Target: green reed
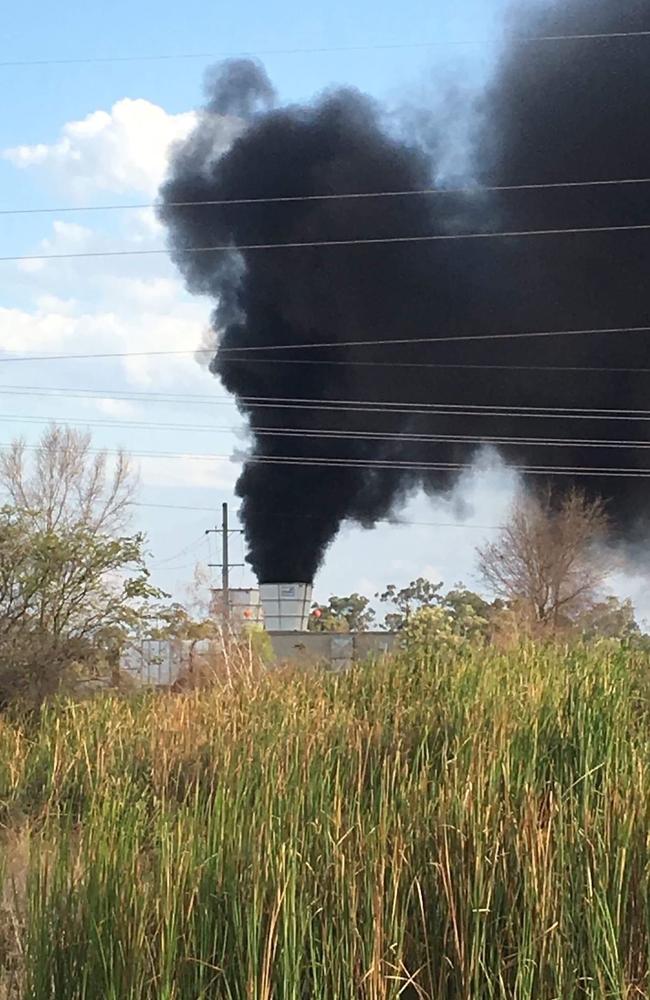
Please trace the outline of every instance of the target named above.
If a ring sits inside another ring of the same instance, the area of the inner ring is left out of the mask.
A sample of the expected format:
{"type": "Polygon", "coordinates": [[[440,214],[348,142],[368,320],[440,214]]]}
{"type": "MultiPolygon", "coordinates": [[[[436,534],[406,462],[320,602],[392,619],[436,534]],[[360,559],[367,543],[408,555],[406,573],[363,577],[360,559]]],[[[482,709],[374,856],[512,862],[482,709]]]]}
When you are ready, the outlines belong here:
{"type": "Polygon", "coordinates": [[[533,1000],[650,997],[650,662],[626,651],[532,649],[505,652],[477,650],[367,664],[343,676],[283,671],[202,694],[113,697],[52,705],[38,717],[0,720],[0,816],[6,885],[21,867],[23,888],[4,897],[22,963],[19,997],[108,1000],[325,1000],[433,998],[533,1000]],[[17,838],[26,845],[18,861],[6,847],[17,838]]]}

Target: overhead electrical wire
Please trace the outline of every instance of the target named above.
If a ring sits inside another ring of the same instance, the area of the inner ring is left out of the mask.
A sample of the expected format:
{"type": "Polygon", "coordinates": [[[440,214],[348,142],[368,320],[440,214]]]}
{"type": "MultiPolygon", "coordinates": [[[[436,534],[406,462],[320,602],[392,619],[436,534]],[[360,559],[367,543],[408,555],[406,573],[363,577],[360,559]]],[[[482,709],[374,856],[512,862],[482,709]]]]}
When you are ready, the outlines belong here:
{"type": "MultiPolygon", "coordinates": [[[[301,410],[340,413],[379,413],[389,415],[491,417],[539,419],[586,420],[636,420],[645,421],[650,420],[650,410],[609,411],[605,410],[593,410],[575,411],[564,408],[503,407],[463,404],[373,403],[369,401],[359,401],[358,405],[331,403],[325,400],[295,401],[282,399],[274,401],[241,400],[251,409],[292,410],[301,410]]],[[[234,402],[224,398],[210,399],[169,399],[152,395],[150,400],[140,397],[133,398],[134,403],[148,401],[170,405],[174,403],[222,406],[227,406],[234,402]]],[[[7,390],[4,395],[36,395],[36,393],[7,390]]],[[[92,399],[97,397],[80,394],[77,398],[92,399]]],[[[132,399],[131,397],[115,396],[116,400],[132,399]]],[[[67,393],[65,398],[75,398],[76,393],[67,393]]],[[[98,398],[106,398],[105,392],[98,398]]]]}
{"type": "Polygon", "coordinates": [[[417,443],[521,444],[536,446],[626,448],[650,449],[650,442],[626,439],[562,438],[547,438],[494,435],[436,434],[412,431],[389,432],[359,429],[309,428],[242,427],[235,425],[226,425],[147,422],[131,420],[106,420],[90,418],[64,418],[44,415],[0,414],[0,422],[24,423],[42,425],[91,427],[101,429],[156,430],[198,433],[249,432],[259,437],[318,438],[348,441],[374,441],[417,443]]]}
{"type": "Polygon", "coordinates": [[[143,210],[152,209],[248,206],[289,203],[302,203],[345,200],[362,200],[404,198],[408,197],[476,195],[494,193],[536,192],[554,190],[644,185],[650,184],[650,177],[634,177],[636,178],[602,179],[579,181],[535,182],[512,185],[469,185],[461,187],[441,187],[413,189],[330,193],[220,199],[203,199],[178,201],[56,206],[49,206],[30,208],[0,208],[0,216],[13,215],[59,214],[143,210]]]}
{"type": "MultiPolygon", "coordinates": [[[[410,369],[525,371],[544,373],[549,372],[650,375],[650,368],[638,367],[604,366],[492,364],[464,362],[421,362],[375,361],[290,358],[259,358],[255,357],[235,358],[228,356],[228,364],[289,365],[327,367],[403,368],[410,369]]],[[[217,353],[218,347],[183,352],[183,354],[196,353],[217,353]]],[[[30,356],[23,356],[17,360],[47,360],[30,356]]],[[[14,360],[10,358],[0,358],[0,362],[14,360]]],[[[58,355],[47,359],[52,360],[62,356],[58,355]]]]}
{"type": "MultiPolygon", "coordinates": [[[[471,470],[475,467],[468,463],[450,462],[413,462],[398,460],[373,460],[312,456],[274,456],[242,455],[241,460],[249,463],[291,466],[359,469],[373,470],[426,472],[471,470]]],[[[635,478],[650,478],[650,470],[626,467],[525,466],[509,465],[507,470],[527,475],[589,476],[635,478]]],[[[132,457],[211,461],[233,461],[233,456],[201,453],[135,451],[131,453],[132,457]]],[[[111,449],[89,449],[90,453],[112,454],[111,449]]],[[[39,445],[27,445],[28,450],[37,450],[39,445]]],[[[0,448],[6,449],[12,446],[3,442],[0,448]]]]}
{"type": "MultiPolygon", "coordinates": [[[[525,371],[542,373],[549,372],[646,375],[650,373],[650,368],[610,366],[545,365],[487,364],[477,363],[372,361],[311,359],[265,358],[234,358],[228,357],[228,364],[288,365],[330,367],[350,367],[458,370],[525,371]]],[[[25,360],[35,360],[26,356],[25,360]]],[[[209,349],[216,353],[217,348],[209,349]]]]}
{"type": "Polygon", "coordinates": [[[389,407],[381,403],[375,405],[368,403],[361,405],[332,405],[326,402],[270,402],[244,401],[249,409],[298,410],[343,413],[379,413],[388,415],[395,414],[417,416],[451,416],[541,419],[582,420],[637,420],[646,421],[650,420],[650,411],[608,412],[591,411],[575,412],[554,409],[540,410],[522,408],[509,410],[496,407],[439,407],[435,408],[431,405],[417,408],[417,404],[395,404],[389,407]]]}
{"type": "Polygon", "coordinates": [[[514,404],[480,404],[430,403],[403,401],[344,399],[324,399],[304,397],[238,396],[238,400],[249,405],[257,403],[272,404],[278,403],[303,404],[310,405],[323,403],[328,406],[339,407],[344,410],[350,407],[368,407],[372,412],[377,405],[385,412],[401,412],[411,409],[430,412],[457,410],[460,406],[481,413],[487,410],[512,414],[520,411],[525,412],[574,414],[637,415],[650,416],[650,409],[625,409],[547,406],[534,406],[514,404]]]}
{"type": "MultiPolygon", "coordinates": [[[[376,524],[384,524],[395,527],[409,526],[407,527],[463,528],[481,530],[501,530],[505,525],[468,524],[459,522],[443,522],[419,521],[385,518],[372,522],[376,524]]],[[[216,514],[217,510],[213,507],[129,501],[129,506],[135,507],[168,510],[179,510],[191,512],[198,512],[216,514]]],[[[304,519],[317,520],[317,515],[295,513],[290,515],[273,514],[268,516],[274,519],[295,521],[304,519]]]]}
{"type": "MultiPolygon", "coordinates": [[[[502,406],[479,404],[433,404],[405,402],[337,401],[265,397],[240,397],[238,402],[244,402],[249,409],[294,410],[320,411],[338,413],[379,413],[388,415],[492,417],[540,419],[621,420],[650,420],[650,410],[636,410],[576,409],[557,407],[502,406]]],[[[236,400],[227,398],[162,396],[157,394],[121,395],[116,393],[113,398],[117,400],[139,402],[154,402],[167,405],[179,404],[186,405],[231,406],[236,400]]],[[[73,390],[65,393],[65,398],[97,399],[111,398],[109,393],[99,391],[94,396],[83,390],[76,394],[73,390]]],[[[5,390],[0,389],[0,394],[25,396],[43,395],[47,398],[53,398],[51,394],[11,389],[5,390]]]]}
{"type": "Polygon", "coordinates": [[[111,359],[133,357],[194,356],[199,354],[218,355],[229,358],[233,354],[237,355],[265,351],[296,351],[358,347],[403,346],[429,344],[478,342],[485,341],[559,337],[646,333],[650,332],[650,325],[622,327],[590,328],[547,331],[503,332],[483,334],[468,334],[448,335],[441,337],[393,338],[334,342],[336,341],[283,344],[245,345],[229,348],[221,347],[144,351],[131,351],[76,353],[41,355],[19,355],[0,357],[0,364],[43,361],[111,359]]]}
{"type": "Polygon", "coordinates": [[[441,410],[406,408],[387,408],[381,405],[375,406],[331,406],[326,404],[276,403],[253,402],[245,404],[252,409],[306,410],[311,411],[346,413],[369,413],[396,414],[418,416],[492,417],[500,418],[580,420],[617,421],[650,421],[650,413],[611,414],[594,412],[577,413],[557,412],[552,410],[535,412],[512,411],[492,409],[483,410],[460,408],[441,410]]]}
{"type": "MultiPolygon", "coordinates": [[[[199,537],[189,543],[182,549],[171,556],[153,560],[149,565],[156,571],[159,566],[172,562],[195,551],[206,544],[206,538],[204,530],[199,537]]],[[[173,569],[176,567],[165,566],[165,571],[173,569]]]]}
{"type": "MultiPolygon", "coordinates": [[[[640,368],[593,366],[553,365],[513,365],[436,362],[359,361],[353,360],[301,359],[271,358],[228,358],[228,363],[293,365],[387,368],[426,369],[444,369],[548,372],[626,374],[644,375],[650,373],[650,368],[640,368]]],[[[215,355],[218,348],[213,348],[215,355]]]]}
{"type": "MultiPolygon", "coordinates": [[[[288,457],[246,456],[245,460],[254,464],[295,465],[302,467],[320,467],[399,471],[427,472],[472,470],[473,466],[467,463],[451,462],[412,462],[387,460],[383,461],[371,460],[288,457]]],[[[626,467],[615,468],[605,467],[535,466],[518,466],[508,465],[507,470],[525,475],[589,476],[623,478],[650,478],[650,468],[646,470],[626,467]]]]}
{"type": "Polygon", "coordinates": [[[320,46],[212,52],[198,52],[52,58],[34,59],[17,59],[0,61],[0,68],[88,65],[95,64],[194,60],[284,56],[291,55],[342,54],[348,53],[378,51],[425,50],[444,48],[478,47],[504,43],[525,45],[572,41],[601,41],[635,39],[642,39],[650,36],[650,31],[635,31],[575,33],[523,36],[504,33],[499,36],[476,39],[451,39],[431,41],[378,43],[332,46],[320,46]]]}
{"type": "MultiPolygon", "coordinates": [[[[650,231],[650,223],[614,226],[555,228],[535,230],[516,230],[492,232],[449,233],[402,236],[323,240],[193,246],[177,248],[185,254],[202,254],[223,252],[258,251],[270,251],[282,249],[335,248],[355,246],[388,245],[519,238],[650,231]]],[[[137,249],[121,249],[0,256],[0,262],[16,262],[150,256],[169,255],[169,248],[141,248],[137,249]]]]}
{"type": "Polygon", "coordinates": [[[556,413],[571,415],[576,414],[624,416],[650,416],[650,409],[583,407],[537,406],[514,404],[431,403],[399,400],[394,401],[353,399],[337,399],[302,397],[238,396],[238,400],[249,405],[257,403],[270,405],[283,404],[315,406],[320,409],[320,404],[330,407],[346,410],[351,407],[367,408],[374,413],[379,406],[381,412],[407,412],[412,409],[421,412],[456,411],[461,408],[480,414],[484,411],[493,411],[510,415],[515,415],[520,412],[528,412],[541,414],[556,413]]]}

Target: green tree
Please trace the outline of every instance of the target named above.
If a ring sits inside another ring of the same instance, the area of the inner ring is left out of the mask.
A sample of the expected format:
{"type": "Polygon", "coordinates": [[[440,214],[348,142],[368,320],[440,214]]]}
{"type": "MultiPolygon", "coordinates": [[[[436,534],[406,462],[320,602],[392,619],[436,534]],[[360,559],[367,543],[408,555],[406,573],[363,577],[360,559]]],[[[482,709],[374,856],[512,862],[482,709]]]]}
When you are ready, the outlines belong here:
{"type": "Polygon", "coordinates": [[[387,586],[384,592],[375,596],[383,603],[391,603],[396,610],[387,613],[384,620],[383,627],[391,631],[399,631],[403,629],[413,613],[424,607],[436,607],[440,606],[442,583],[435,584],[425,578],[420,577],[410,582],[408,586],[399,589],[393,584],[387,586]]]}
{"type": "Polygon", "coordinates": [[[110,462],[106,453],[93,448],[88,434],[55,425],[46,430],[33,452],[19,438],[0,458],[0,488],[4,505],[0,509],[0,699],[18,694],[38,700],[58,686],[65,675],[79,668],[88,670],[102,658],[115,664],[120,648],[129,636],[146,631],[160,611],[158,602],[166,595],[151,585],[146,567],[143,535],[126,531],[136,480],[127,457],[122,451],[110,462]]]}
{"type": "Polygon", "coordinates": [[[485,638],[490,630],[490,624],[493,614],[501,605],[500,600],[490,603],[478,594],[465,588],[462,584],[457,584],[455,588],[447,592],[441,599],[441,607],[451,615],[455,634],[470,639],[485,638]]]}
{"type": "Polygon", "coordinates": [[[56,688],[65,676],[76,668],[88,669],[100,659],[115,660],[127,637],[142,629],[157,613],[154,603],[164,595],[151,585],[144,561],[143,536],[139,534],[114,538],[96,533],[83,524],[63,525],[54,529],[39,526],[30,513],[7,506],[0,508],[0,699],[21,695],[37,702],[56,688]]]}
{"type": "Polygon", "coordinates": [[[323,632],[346,632],[367,631],[376,616],[374,610],[369,606],[370,602],[368,598],[357,593],[345,597],[331,596],[327,605],[313,604],[308,626],[310,631],[323,632]]]}
{"type": "Polygon", "coordinates": [[[414,635],[431,637],[440,636],[447,631],[459,639],[485,637],[489,632],[490,618],[495,606],[460,583],[444,594],[441,583],[434,583],[424,578],[419,578],[400,590],[394,585],[389,585],[383,593],[377,596],[384,602],[392,603],[395,609],[386,614],[383,625],[388,630],[401,632],[407,630],[412,641],[414,635]]]}
{"type": "Polygon", "coordinates": [[[439,606],[421,606],[409,616],[401,630],[401,639],[403,647],[410,653],[417,655],[425,655],[433,649],[455,649],[463,643],[463,637],[456,631],[454,620],[450,612],[439,606]]]}
{"type": "Polygon", "coordinates": [[[602,638],[609,638],[625,640],[633,640],[641,636],[641,630],[636,620],[634,606],[629,599],[622,601],[615,596],[611,595],[596,603],[579,617],[576,622],[576,627],[584,638],[588,640],[602,638]]]}

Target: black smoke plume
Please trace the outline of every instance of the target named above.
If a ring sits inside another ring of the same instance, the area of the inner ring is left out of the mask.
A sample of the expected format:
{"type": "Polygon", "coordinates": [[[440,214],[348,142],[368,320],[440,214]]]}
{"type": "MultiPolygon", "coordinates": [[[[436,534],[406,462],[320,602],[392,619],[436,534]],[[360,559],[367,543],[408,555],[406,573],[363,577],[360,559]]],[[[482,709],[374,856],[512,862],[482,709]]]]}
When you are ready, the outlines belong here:
{"type": "MultiPolygon", "coordinates": [[[[190,288],[214,298],[213,326],[219,343],[212,367],[250,422],[253,459],[291,458],[420,463],[468,463],[479,443],[385,439],[390,434],[517,438],[499,449],[512,465],[647,470],[646,451],[611,446],[616,440],[648,441],[648,421],[566,417],[385,412],[386,404],[435,404],[624,410],[648,408],[650,333],[623,333],[511,340],[434,340],[494,333],[650,326],[649,232],[645,230],[498,239],[262,249],[192,254],[186,248],[419,236],[450,233],[650,225],[650,185],[640,184],[485,194],[183,206],[178,203],[411,190],[431,187],[438,172],[430,149],[444,149],[444,131],[424,149],[387,121],[377,104],[354,90],[332,90],[306,106],[274,107],[271,85],[259,65],[239,61],[217,70],[198,129],[178,151],[162,193],[172,253],[190,288]],[[264,400],[364,401],[379,408],[291,408],[257,403],[264,400]],[[433,343],[302,349],[300,345],[399,340],[434,337],[433,343]],[[240,118],[239,138],[220,156],[223,114],[240,118]],[[295,344],[296,351],[236,353],[235,348],[295,344]],[[521,438],[564,439],[565,443],[525,444],[521,438]],[[557,367],[592,367],[595,372],[557,371],[557,367]],[[461,366],[526,366],[513,369],[461,366]]],[[[561,0],[514,11],[508,22],[508,45],[479,104],[470,178],[485,186],[650,178],[650,41],[640,36],[541,41],[549,36],[598,35],[650,30],[650,0],[561,0]]],[[[276,464],[250,460],[238,481],[251,565],[262,581],[311,580],[344,518],[369,526],[391,513],[418,484],[435,493],[452,488],[457,472],[276,464]]],[[[627,537],[643,518],[649,489],[643,479],[597,475],[555,479],[607,498],[614,526],[627,537]]],[[[428,134],[437,133],[433,114],[428,134]]]]}

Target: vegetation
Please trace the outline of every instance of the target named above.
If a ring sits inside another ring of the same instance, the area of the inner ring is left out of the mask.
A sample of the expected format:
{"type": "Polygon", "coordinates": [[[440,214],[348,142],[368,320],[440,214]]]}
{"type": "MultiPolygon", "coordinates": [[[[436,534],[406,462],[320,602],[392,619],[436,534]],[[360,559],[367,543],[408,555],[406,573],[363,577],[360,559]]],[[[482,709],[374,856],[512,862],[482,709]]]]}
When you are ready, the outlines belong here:
{"type": "Polygon", "coordinates": [[[18,697],[37,703],[55,690],[65,676],[84,666],[96,667],[100,661],[115,661],[126,635],[141,626],[151,612],[150,601],[160,593],[150,586],[144,562],[142,535],[113,538],[95,533],[84,524],[62,525],[56,528],[43,527],[28,514],[6,506],[0,509],[0,698],[3,702],[18,697]]]}
{"type": "MultiPolygon", "coordinates": [[[[609,565],[598,543],[607,525],[601,508],[575,494],[520,503],[499,539],[481,551],[481,567],[496,596],[492,604],[460,585],[449,591],[423,578],[377,595],[390,608],[383,624],[401,634],[401,654],[336,675],[266,668],[269,636],[252,626],[234,638],[215,622],[200,573],[185,605],[162,606],[146,570],[143,538],[126,531],[134,481],[124,455],[111,471],[85,435],[54,428],[47,432],[30,463],[18,441],[0,461],[0,700],[0,1000],[399,1000],[585,1000],[650,998],[650,663],[630,604],[600,593],[609,565]],[[61,681],[111,658],[131,636],[146,634],[188,640],[198,652],[175,692],[63,698],[61,681]]],[[[316,607],[310,628],[335,631],[364,630],[375,620],[368,598],[355,593],[316,607]]]]}
{"type": "Polygon", "coordinates": [[[126,452],[119,451],[110,469],[107,453],[93,449],[91,434],[54,424],[45,431],[31,455],[23,438],[14,439],[6,452],[0,453],[0,488],[8,505],[28,516],[38,530],[53,531],[63,527],[82,527],[94,535],[113,535],[123,533],[129,521],[129,508],[137,488],[137,479],[126,452]]]}
{"type": "Polygon", "coordinates": [[[54,426],[46,431],[29,459],[25,443],[17,439],[0,458],[0,485],[5,503],[0,509],[0,705],[17,698],[36,705],[66,681],[94,671],[115,669],[120,650],[129,637],[144,630],[161,613],[157,603],[163,595],[149,583],[142,534],[126,534],[129,508],[136,482],[126,456],[120,452],[110,470],[106,454],[92,450],[90,435],[54,426]]]}
{"type": "Polygon", "coordinates": [[[355,593],[346,597],[331,596],[327,605],[313,604],[308,626],[310,631],[344,632],[357,631],[366,631],[373,623],[376,613],[369,607],[370,602],[367,597],[355,593]]]}
{"type": "Polygon", "coordinates": [[[518,499],[497,540],[478,549],[479,570],[488,586],[516,613],[519,622],[538,634],[556,633],[562,629],[580,627],[583,618],[591,613],[601,599],[603,586],[616,567],[607,546],[608,522],[603,501],[589,499],[582,493],[574,489],[557,496],[549,490],[539,495],[528,494],[518,499]]]}
{"type": "Polygon", "coordinates": [[[203,693],[57,702],[34,717],[3,716],[0,720],[1,869],[4,873],[0,950],[5,997],[133,1000],[219,998],[251,1000],[444,998],[518,1000],[650,997],[650,757],[648,658],[619,648],[609,651],[523,647],[507,654],[464,647],[455,652],[421,651],[337,676],[270,672],[203,693]]]}
{"type": "MultiPolygon", "coordinates": [[[[619,566],[608,543],[608,519],[603,501],[589,499],[575,488],[563,494],[544,490],[519,496],[497,538],[477,550],[479,571],[494,600],[490,601],[460,584],[445,593],[442,584],[420,577],[401,588],[393,584],[374,596],[389,608],[380,627],[403,634],[405,647],[425,643],[456,647],[467,640],[516,644],[523,639],[590,641],[617,639],[648,647],[649,637],[642,634],[631,603],[606,593],[607,581],[619,566]]],[[[375,617],[368,599],[356,593],[349,598],[331,597],[328,606],[315,605],[317,619],[309,624],[312,630],[341,631],[366,629],[375,617]]]]}

